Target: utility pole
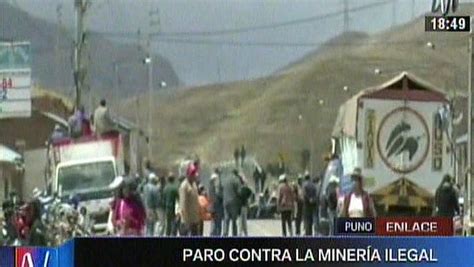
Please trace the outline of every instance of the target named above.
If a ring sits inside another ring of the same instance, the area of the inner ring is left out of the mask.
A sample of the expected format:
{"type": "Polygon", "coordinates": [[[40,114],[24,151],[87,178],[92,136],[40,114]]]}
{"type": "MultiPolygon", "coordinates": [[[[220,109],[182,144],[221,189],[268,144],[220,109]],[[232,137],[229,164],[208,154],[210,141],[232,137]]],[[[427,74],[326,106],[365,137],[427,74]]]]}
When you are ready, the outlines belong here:
{"type": "Polygon", "coordinates": [[[56,8],[57,20],[57,32],[55,50],[55,57],[56,61],[55,66],[56,73],[55,78],[57,82],[57,86],[59,87],[63,86],[62,80],[63,81],[61,73],[62,67],[62,61],[60,45],[61,41],[62,27],[62,3],[58,4],[56,8]]]}
{"type": "Polygon", "coordinates": [[[155,26],[160,27],[160,23],[159,10],[158,9],[149,12],[150,28],[148,34],[147,47],[147,51],[148,55],[144,62],[148,65],[148,90],[149,88],[148,97],[148,130],[149,134],[148,139],[148,158],[149,160],[153,159],[153,141],[154,137],[153,128],[154,99],[153,98],[153,82],[154,78],[153,75],[153,71],[154,59],[152,55],[151,46],[152,31],[155,26]],[[156,21],[154,18],[156,15],[156,21]]]}
{"type": "Polygon", "coordinates": [[[148,116],[149,114],[148,121],[148,130],[149,134],[148,139],[148,159],[152,160],[153,152],[153,147],[152,143],[153,137],[153,86],[153,60],[152,56],[150,52],[150,40],[148,40],[148,45],[147,43],[149,53],[146,59],[145,58],[148,68],[148,116]]]}
{"type": "Polygon", "coordinates": [[[220,83],[222,82],[221,75],[221,69],[220,58],[218,54],[217,63],[217,68],[218,82],[220,83]]]}
{"type": "MultiPolygon", "coordinates": [[[[136,123],[138,128],[140,129],[140,117],[139,113],[140,107],[140,100],[139,102],[140,97],[138,95],[136,98],[136,110],[135,108],[136,114],[136,123]]],[[[141,34],[141,30],[139,28],[137,31],[137,48],[140,53],[142,52],[141,34]]]]}
{"type": "Polygon", "coordinates": [[[113,62],[114,74],[114,87],[113,94],[114,102],[119,103],[119,98],[118,100],[119,92],[120,79],[119,74],[119,62],[115,61],[113,62]]]}
{"type": "Polygon", "coordinates": [[[349,31],[349,0],[343,0],[343,6],[344,4],[343,13],[344,11],[343,31],[345,33],[349,31]]]}
{"type": "MultiPolygon", "coordinates": [[[[473,197],[471,188],[472,188],[473,171],[474,163],[474,139],[473,141],[474,125],[473,123],[474,107],[473,103],[474,99],[474,68],[473,64],[474,58],[474,47],[473,32],[472,28],[473,24],[473,20],[471,16],[471,28],[469,40],[469,72],[468,91],[469,89],[468,106],[469,111],[468,114],[468,174],[467,172],[468,178],[467,185],[464,186],[467,192],[467,208],[471,209],[467,214],[471,214],[471,218],[469,218],[469,221],[472,221],[472,212],[473,207],[472,203],[473,197]]],[[[468,234],[471,235],[470,229],[466,229],[468,234]]]]}
{"type": "Polygon", "coordinates": [[[82,104],[82,95],[84,88],[87,88],[86,81],[87,67],[84,60],[85,50],[85,41],[86,37],[84,23],[84,19],[88,6],[88,0],[74,0],[74,5],[76,13],[75,22],[75,37],[74,64],[74,73],[75,89],[76,97],[75,102],[78,107],[82,104]]]}
{"type": "Polygon", "coordinates": [[[395,27],[396,25],[396,20],[397,22],[396,18],[397,12],[398,0],[393,0],[392,5],[392,27],[395,27]]]}

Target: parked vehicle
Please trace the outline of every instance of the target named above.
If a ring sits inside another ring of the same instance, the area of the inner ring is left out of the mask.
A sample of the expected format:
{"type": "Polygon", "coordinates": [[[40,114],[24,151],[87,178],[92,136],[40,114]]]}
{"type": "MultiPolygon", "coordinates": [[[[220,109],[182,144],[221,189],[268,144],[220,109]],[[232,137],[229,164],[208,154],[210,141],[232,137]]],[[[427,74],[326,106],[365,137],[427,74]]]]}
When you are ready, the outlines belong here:
{"type": "Polygon", "coordinates": [[[91,218],[94,222],[93,231],[100,232],[105,230],[109,211],[109,204],[112,199],[112,191],[107,187],[119,174],[123,174],[125,170],[122,136],[117,134],[103,138],[89,137],[77,140],[69,139],[64,140],[54,143],[50,146],[48,156],[50,175],[48,180],[50,192],[58,197],[64,202],[74,195],[78,200],[78,205],[85,207],[89,212],[91,218]]]}
{"type": "MultiPolygon", "coordinates": [[[[411,213],[420,212],[431,215],[432,203],[435,191],[441,181],[443,176],[447,174],[454,175],[454,156],[452,152],[452,126],[449,122],[449,102],[446,94],[436,87],[409,73],[403,71],[401,74],[383,84],[363,90],[349,99],[341,106],[333,131],[333,154],[338,155],[342,165],[341,181],[340,188],[343,192],[350,179],[345,179],[356,167],[361,169],[364,180],[364,187],[374,198],[376,205],[388,214],[392,209],[409,209],[411,213]],[[400,197],[398,203],[388,202],[388,194],[394,193],[389,197],[400,197]],[[394,190],[387,190],[390,186],[394,190]]],[[[322,193],[326,192],[328,180],[333,173],[327,171],[322,184],[322,193]]]]}

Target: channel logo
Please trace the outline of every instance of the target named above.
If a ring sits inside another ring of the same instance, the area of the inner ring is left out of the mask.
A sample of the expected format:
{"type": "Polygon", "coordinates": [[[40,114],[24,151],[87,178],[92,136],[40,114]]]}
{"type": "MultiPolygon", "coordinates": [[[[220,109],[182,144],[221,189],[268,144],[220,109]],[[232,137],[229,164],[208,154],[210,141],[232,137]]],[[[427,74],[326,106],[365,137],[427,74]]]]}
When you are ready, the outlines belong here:
{"type": "Polygon", "coordinates": [[[16,248],[15,253],[15,267],[58,267],[58,260],[57,253],[56,249],[50,248],[42,248],[24,247],[16,248]]]}

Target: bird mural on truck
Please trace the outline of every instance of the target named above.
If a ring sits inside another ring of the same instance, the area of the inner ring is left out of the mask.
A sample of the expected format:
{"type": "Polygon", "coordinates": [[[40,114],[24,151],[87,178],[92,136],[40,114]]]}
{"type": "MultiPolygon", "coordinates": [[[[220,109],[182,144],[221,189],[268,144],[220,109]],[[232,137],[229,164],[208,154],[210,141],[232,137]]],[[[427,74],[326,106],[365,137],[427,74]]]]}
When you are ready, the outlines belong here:
{"type": "Polygon", "coordinates": [[[411,125],[404,121],[403,121],[396,125],[390,133],[389,137],[386,144],[385,148],[387,151],[387,158],[394,156],[398,156],[404,152],[408,152],[408,157],[410,161],[411,161],[418,150],[419,146],[418,142],[422,136],[407,136],[409,132],[412,128],[411,125]]]}

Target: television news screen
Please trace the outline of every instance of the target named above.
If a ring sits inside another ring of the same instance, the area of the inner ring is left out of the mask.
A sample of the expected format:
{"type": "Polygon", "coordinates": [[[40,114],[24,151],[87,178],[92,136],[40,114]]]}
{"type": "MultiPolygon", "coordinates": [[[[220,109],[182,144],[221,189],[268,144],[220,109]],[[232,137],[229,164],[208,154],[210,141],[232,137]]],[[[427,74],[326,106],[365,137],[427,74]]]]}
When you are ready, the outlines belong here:
{"type": "Polygon", "coordinates": [[[474,163],[473,122],[474,47],[471,16],[474,12],[474,0],[35,0],[0,0],[0,267],[193,266],[474,266],[474,217],[472,167],[474,163]]]}

